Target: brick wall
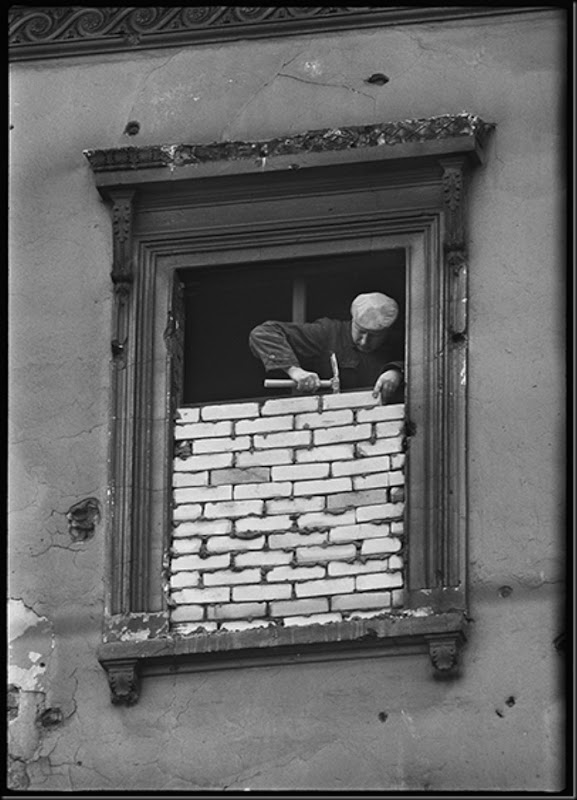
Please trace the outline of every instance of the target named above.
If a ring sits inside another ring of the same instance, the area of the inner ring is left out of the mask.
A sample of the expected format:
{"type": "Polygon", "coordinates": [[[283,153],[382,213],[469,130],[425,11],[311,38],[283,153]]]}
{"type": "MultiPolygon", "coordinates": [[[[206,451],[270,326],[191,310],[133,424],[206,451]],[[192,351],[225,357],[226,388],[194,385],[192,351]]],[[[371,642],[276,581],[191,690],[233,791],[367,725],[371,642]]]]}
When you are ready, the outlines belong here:
{"type": "Polygon", "coordinates": [[[402,605],[403,565],[404,456],[402,450],[403,405],[382,406],[367,390],[332,395],[304,396],[179,409],[175,431],[175,454],[173,478],[173,536],[170,554],[170,600],[172,628],[178,632],[236,630],[275,624],[294,625],[340,621],[351,617],[372,616],[402,605]]]}

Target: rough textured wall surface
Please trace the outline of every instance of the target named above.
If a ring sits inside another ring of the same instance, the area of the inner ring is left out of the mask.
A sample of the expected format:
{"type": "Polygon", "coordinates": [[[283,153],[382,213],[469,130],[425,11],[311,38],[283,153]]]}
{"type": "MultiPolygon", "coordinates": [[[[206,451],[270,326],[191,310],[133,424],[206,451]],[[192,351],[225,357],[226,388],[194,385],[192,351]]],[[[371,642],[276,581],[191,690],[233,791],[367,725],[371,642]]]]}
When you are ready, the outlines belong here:
{"type": "Polygon", "coordinates": [[[552,642],[564,627],[560,609],[563,554],[563,318],[560,123],[565,23],[559,11],[500,18],[214,45],[137,54],[14,65],[11,76],[10,467],[11,723],[11,785],[32,790],[253,788],[554,790],[563,783],[563,721],[562,658],[552,642]],[[105,575],[104,551],[111,294],[111,228],[81,151],[130,144],[264,138],[318,128],[456,113],[466,109],[497,125],[485,167],[475,175],[471,191],[470,366],[470,640],[465,650],[463,676],[451,684],[433,681],[427,656],[369,658],[206,672],[146,679],[141,700],[134,708],[113,708],[95,650],[100,639],[105,575]],[[384,87],[364,83],[376,71],[391,78],[384,87]],[[128,121],[142,125],[136,137],[123,134],[128,121]]]}

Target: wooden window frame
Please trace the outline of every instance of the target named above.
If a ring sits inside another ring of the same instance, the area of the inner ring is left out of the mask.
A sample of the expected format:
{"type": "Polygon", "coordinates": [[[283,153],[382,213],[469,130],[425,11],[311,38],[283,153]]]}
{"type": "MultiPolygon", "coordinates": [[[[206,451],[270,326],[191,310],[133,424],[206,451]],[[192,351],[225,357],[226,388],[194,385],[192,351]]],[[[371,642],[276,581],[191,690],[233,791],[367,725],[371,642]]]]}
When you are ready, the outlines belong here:
{"type": "Polygon", "coordinates": [[[129,148],[85,152],[100,192],[112,213],[114,301],[112,331],[109,504],[107,522],[108,573],[105,630],[98,658],[108,675],[113,703],[130,705],[139,698],[140,676],[282,660],[331,658],[428,651],[437,677],[455,675],[467,627],[467,271],[465,194],[472,168],[483,163],[484,144],[493,127],[471,114],[310,133],[269,142],[129,148]],[[171,517],[172,429],[182,371],[183,326],[175,276],[179,269],[331,255],[404,247],[407,254],[407,385],[405,437],[409,451],[406,501],[409,548],[404,610],[379,617],[304,627],[221,632],[181,637],[170,635],[166,571],[171,517]]]}

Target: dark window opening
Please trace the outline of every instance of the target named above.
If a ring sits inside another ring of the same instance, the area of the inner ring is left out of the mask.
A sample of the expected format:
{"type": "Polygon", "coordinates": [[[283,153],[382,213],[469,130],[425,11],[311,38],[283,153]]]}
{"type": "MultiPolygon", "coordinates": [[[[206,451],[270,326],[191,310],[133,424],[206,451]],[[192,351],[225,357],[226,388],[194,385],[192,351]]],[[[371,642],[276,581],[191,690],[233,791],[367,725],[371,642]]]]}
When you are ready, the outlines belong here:
{"type": "MultiPolygon", "coordinates": [[[[382,292],[394,298],[399,305],[400,313],[390,332],[404,342],[405,320],[405,252],[402,248],[383,252],[318,258],[313,261],[290,260],[254,266],[241,265],[181,270],[179,276],[184,288],[185,332],[183,404],[192,404],[244,399],[266,396],[278,396],[278,392],[263,388],[264,368],[248,347],[249,334],[253,327],[267,320],[303,322],[325,317],[350,320],[350,305],[356,295],[365,292],[382,292]]],[[[283,371],[267,377],[287,377],[283,371]]]]}

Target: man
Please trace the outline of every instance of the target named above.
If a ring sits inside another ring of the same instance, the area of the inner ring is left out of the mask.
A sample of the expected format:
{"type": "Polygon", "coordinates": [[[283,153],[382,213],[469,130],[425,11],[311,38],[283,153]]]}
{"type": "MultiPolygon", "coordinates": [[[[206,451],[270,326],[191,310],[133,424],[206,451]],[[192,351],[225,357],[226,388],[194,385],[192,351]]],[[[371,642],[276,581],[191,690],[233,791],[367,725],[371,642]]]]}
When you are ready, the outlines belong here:
{"type": "Polygon", "coordinates": [[[384,403],[394,399],[399,402],[403,399],[395,397],[403,381],[402,347],[391,335],[390,329],[397,317],[399,309],[395,300],[381,293],[359,294],[351,304],[351,320],[347,321],[323,318],[311,323],[294,323],[267,321],[256,327],[250,332],[249,343],[252,353],[261,360],[267,372],[280,369],[287,373],[301,393],[318,391],[320,376],[331,378],[330,355],[334,351],[338,362],[342,389],[372,387],[374,397],[381,396],[384,403]]]}

